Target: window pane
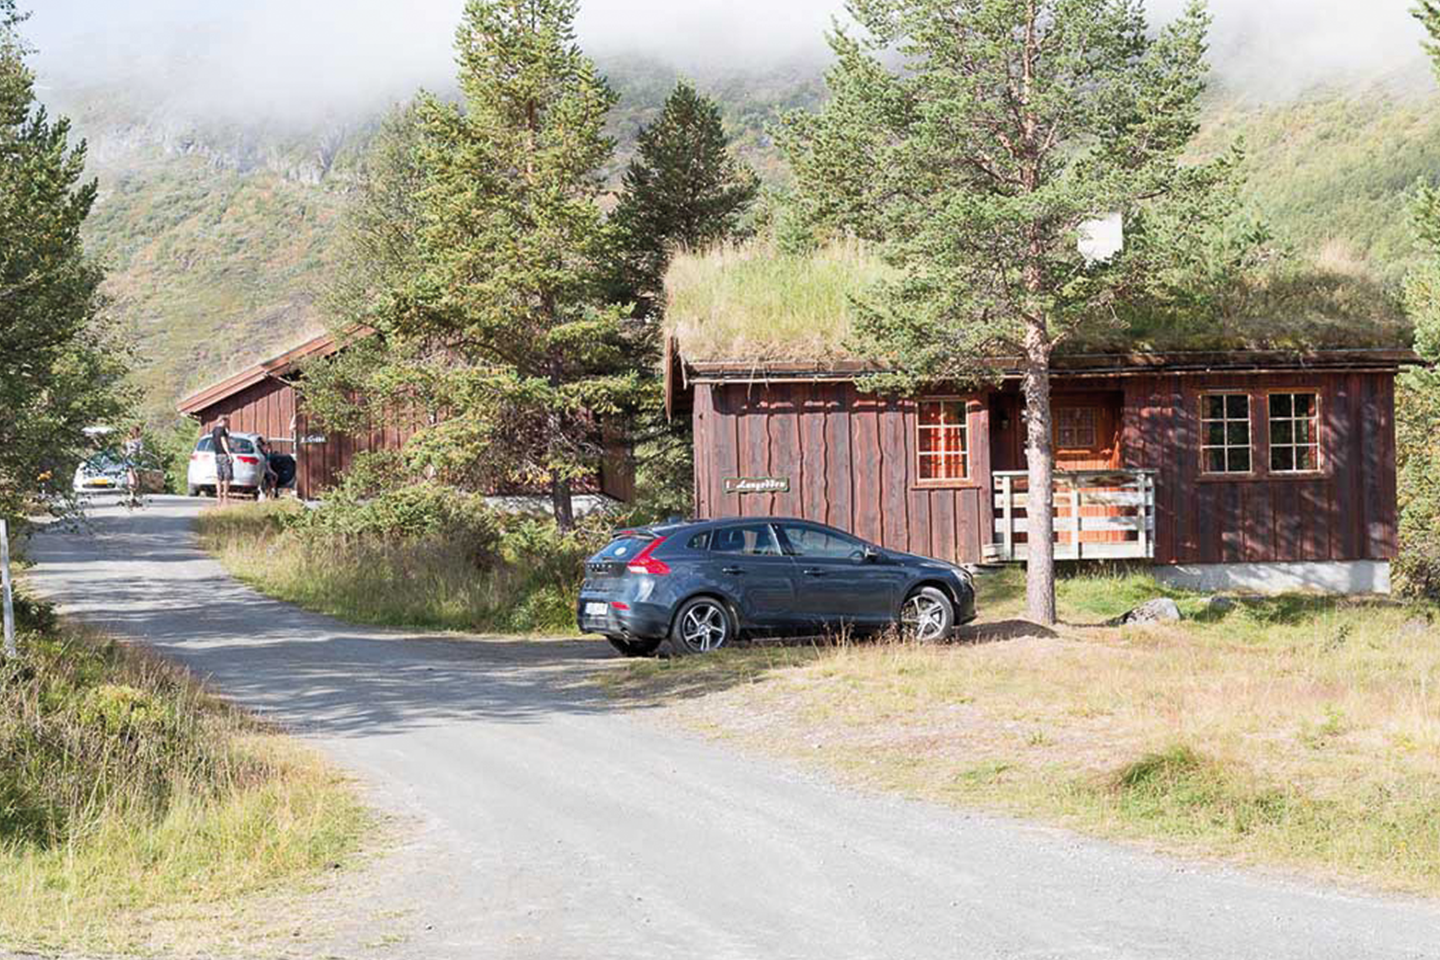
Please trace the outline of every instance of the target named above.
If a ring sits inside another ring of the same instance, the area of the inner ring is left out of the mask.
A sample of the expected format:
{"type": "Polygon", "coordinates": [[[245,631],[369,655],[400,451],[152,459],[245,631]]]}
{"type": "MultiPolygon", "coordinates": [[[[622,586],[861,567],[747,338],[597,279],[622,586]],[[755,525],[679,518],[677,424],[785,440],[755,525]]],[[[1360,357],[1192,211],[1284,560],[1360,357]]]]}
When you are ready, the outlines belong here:
{"type": "Polygon", "coordinates": [[[920,421],[922,424],[933,425],[940,423],[942,408],[942,404],[934,402],[924,402],[920,404],[920,421]]]}
{"type": "Polygon", "coordinates": [[[1249,473],[1251,469],[1251,453],[1248,447],[1244,448],[1230,448],[1228,459],[1231,472],[1249,473]]]}
{"type": "Polygon", "coordinates": [[[1294,428],[1295,442],[1308,444],[1314,442],[1313,429],[1313,422],[1309,419],[1301,419],[1294,422],[1294,428]]]}
{"type": "Polygon", "coordinates": [[[1249,447],[1249,422],[1229,422],[1226,427],[1226,438],[1229,445],[1249,447]]]}
{"type": "Polygon", "coordinates": [[[1226,466],[1225,451],[1222,449],[1209,449],[1205,451],[1206,468],[1207,472],[1218,473],[1225,472],[1226,466]]]}
{"type": "Polygon", "coordinates": [[[963,479],[965,474],[964,469],[964,459],[962,454],[947,454],[944,459],[944,479],[963,479]]]}
{"type": "Polygon", "coordinates": [[[1317,407],[1315,394],[1298,394],[1294,396],[1294,412],[1297,417],[1309,417],[1313,415],[1317,407]]]}
{"type": "Polygon", "coordinates": [[[1229,419],[1248,419],[1249,411],[1249,396],[1240,394],[1226,395],[1226,414],[1229,419]]]}
{"type": "Polygon", "coordinates": [[[1273,447],[1271,451],[1270,464],[1271,469],[1277,471],[1292,471],[1294,467],[1294,460],[1295,452],[1293,447],[1273,447]]]}
{"type": "Polygon", "coordinates": [[[1206,419],[1211,419],[1216,420],[1223,419],[1224,413],[1224,397],[1216,395],[1209,395],[1204,398],[1205,401],[1203,414],[1206,419]]]}
{"type": "Polygon", "coordinates": [[[1216,422],[1206,424],[1205,440],[1205,444],[1209,446],[1223,446],[1225,438],[1225,430],[1223,422],[1216,422]]]}
{"type": "Polygon", "coordinates": [[[919,448],[922,454],[938,450],[938,431],[930,428],[922,427],[919,430],[919,448]]]}
{"type": "Polygon", "coordinates": [[[1272,394],[1269,398],[1269,410],[1271,418],[1286,418],[1291,416],[1292,407],[1291,394],[1272,394]]]}
{"type": "Polygon", "coordinates": [[[1271,422],[1270,436],[1272,444],[1283,445],[1294,443],[1294,422],[1289,420],[1276,420],[1271,422]]]}
{"type": "Polygon", "coordinates": [[[1317,448],[1312,446],[1303,446],[1295,449],[1296,461],[1296,469],[1300,471],[1312,471],[1318,469],[1317,448]]]}
{"type": "Polygon", "coordinates": [[[849,558],[863,552],[863,546],[860,542],[825,531],[809,527],[791,526],[783,526],[782,531],[797,556],[817,558],[849,558]]]}

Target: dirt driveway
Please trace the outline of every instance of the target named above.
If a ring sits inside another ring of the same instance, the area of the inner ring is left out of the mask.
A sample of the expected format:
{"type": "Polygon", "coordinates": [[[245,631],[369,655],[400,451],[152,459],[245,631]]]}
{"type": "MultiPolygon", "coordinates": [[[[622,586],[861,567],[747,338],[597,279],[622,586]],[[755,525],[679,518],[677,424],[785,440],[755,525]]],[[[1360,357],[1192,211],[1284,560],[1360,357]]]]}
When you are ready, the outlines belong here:
{"type": "Polygon", "coordinates": [[[587,680],[612,660],[608,646],[591,641],[489,642],[413,636],[344,624],[259,597],[194,548],[190,528],[197,502],[161,498],[133,516],[112,508],[97,510],[88,533],[48,532],[35,542],[32,582],[74,615],[151,645],[189,665],[235,699],[290,726],[365,780],[377,802],[409,829],[404,847],[371,868],[323,926],[325,942],[308,952],[424,958],[736,958],[1208,958],[1387,958],[1440,956],[1440,913],[1430,904],[1350,895],[1219,868],[1201,868],[1009,821],[851,791],[772,761],[744,756],[621,709],[587,680]]]}

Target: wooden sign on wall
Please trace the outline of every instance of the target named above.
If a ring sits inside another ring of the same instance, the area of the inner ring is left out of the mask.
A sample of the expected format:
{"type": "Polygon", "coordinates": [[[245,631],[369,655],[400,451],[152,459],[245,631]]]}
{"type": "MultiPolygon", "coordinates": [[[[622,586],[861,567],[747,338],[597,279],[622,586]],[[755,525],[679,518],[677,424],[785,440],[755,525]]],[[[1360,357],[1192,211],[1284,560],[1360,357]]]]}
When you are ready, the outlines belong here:
{"type": "Polygon", "coordinates": [[[735,477],[724,479],[724,489],[727,494],[765,494],[788,493],[790,489],[790,479],[786,477],[735,477]]]}

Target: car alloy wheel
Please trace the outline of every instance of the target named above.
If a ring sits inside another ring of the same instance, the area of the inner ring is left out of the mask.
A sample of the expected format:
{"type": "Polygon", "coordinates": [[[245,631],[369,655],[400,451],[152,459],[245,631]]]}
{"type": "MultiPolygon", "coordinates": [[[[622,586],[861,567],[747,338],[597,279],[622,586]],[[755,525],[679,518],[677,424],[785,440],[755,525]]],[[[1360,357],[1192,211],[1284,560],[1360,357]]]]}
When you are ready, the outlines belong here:
{"type": "Polygon", "coordinates": [[[923,588],[907,599],[902,610],[901,623],[905,638],[923,642],[934,642],[941,639],[949,632],[953,619],[953,611],[948,599],[936,588],[923,588]]]}
{"type": "Polygon", "coordinates": [[[727,614],[718,603],[706,599],[687,606],[682,614],[678,626],[679,637],[686,647],[696,652],[707,653],[722,647],[728,639],[729,625],[727,614]]]}

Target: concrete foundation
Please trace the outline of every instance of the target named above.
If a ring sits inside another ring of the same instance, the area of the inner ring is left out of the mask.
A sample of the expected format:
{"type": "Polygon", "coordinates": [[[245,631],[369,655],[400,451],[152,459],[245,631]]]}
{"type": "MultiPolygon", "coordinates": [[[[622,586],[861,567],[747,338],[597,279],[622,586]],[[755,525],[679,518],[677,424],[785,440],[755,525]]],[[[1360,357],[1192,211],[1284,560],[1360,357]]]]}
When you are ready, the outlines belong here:
{"type": "Polygon", "coordinates": [[[1387,594],[1391,592],[1389,561],[1336,561],[1332,562],[1289,562],[1173,565],[1154,567],[1156,579],[1173,586],[1203,592],[1235,592],[1269,594],[1293,592],[1312,592],[1336,594],[1387,594]]]}

